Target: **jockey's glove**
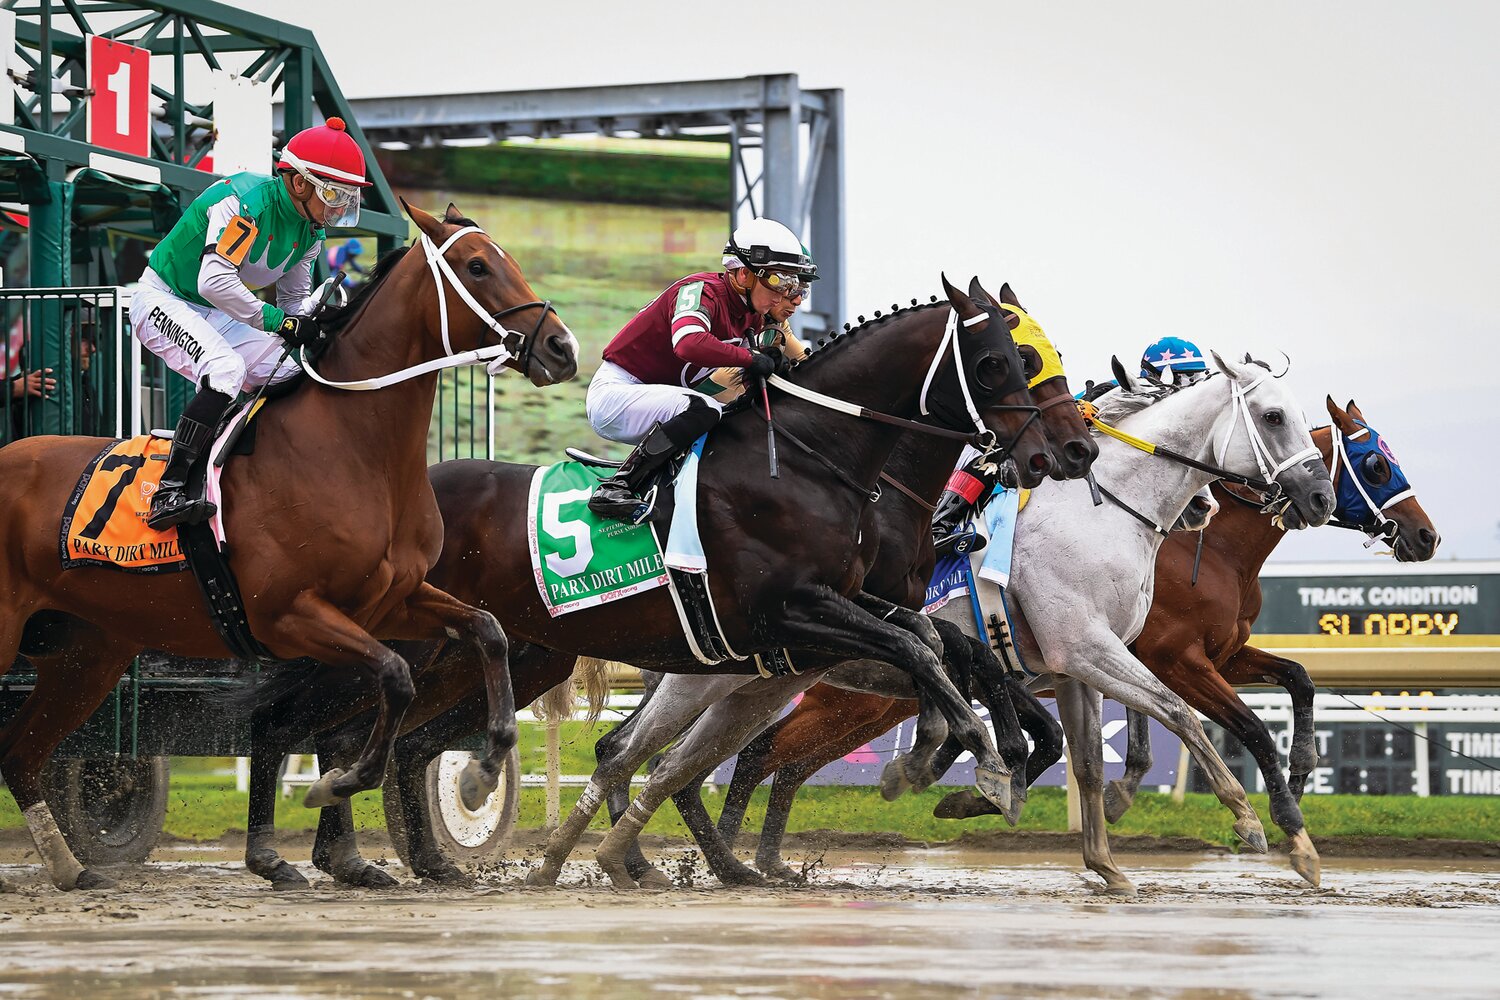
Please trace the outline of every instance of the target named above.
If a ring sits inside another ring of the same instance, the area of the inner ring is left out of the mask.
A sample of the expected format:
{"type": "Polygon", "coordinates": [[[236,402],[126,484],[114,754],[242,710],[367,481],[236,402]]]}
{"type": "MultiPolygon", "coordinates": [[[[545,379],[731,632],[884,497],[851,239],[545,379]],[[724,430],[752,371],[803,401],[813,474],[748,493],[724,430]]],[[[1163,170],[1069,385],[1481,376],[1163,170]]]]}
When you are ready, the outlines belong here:
{"type": "Polygon", "coordinates": [[[769,348],[756,353],[750,365],[745,367],[746,376],[763,379],[775,374],[784,375],[790,371],[791,363],[777,348],[769,348]]]}
{"type": "Polygon", "coordinates": [[[294,347],[312,347],[320,344],[326,339],[326,334],[321,328],[316,319],[308,317],[287,316],[276,331],[287,343],[294,347]]]}

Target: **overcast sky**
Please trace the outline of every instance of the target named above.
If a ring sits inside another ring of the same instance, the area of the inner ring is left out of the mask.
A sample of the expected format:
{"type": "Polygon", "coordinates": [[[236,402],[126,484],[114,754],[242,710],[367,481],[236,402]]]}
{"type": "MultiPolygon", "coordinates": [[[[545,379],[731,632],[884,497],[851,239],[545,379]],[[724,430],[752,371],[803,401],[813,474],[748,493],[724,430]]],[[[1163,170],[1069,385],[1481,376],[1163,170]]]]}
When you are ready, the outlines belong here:
{"type": "MultiPolygon", "coordinates": [[[[633,83],[797,72],[804,88],[844,88],[846,118],[849,306],[852,315],[937,291],[938,273],[1010,283],[1062,350],[1073,382],[1107,377],[1109,354],[1135,358],[1148,340],[1171,333],[1226,351],[1291,354],[1293,382],[1312,420],[1326,422],[1322,398],[1355,399],[1396,450],[1444,541],[1438,558],[1500,557],[1495,431],[1480,424],[1482,404],[1496,387],[1500,205],[1499,4],[1489,3],[852,3],[781,4],[374,2],[306,5],[248,0],[240,6],[312,28],[348,97],[633,83]]],[[[1328,530],[1298,533],[1277,551],[1280,559],[1366,558],[1356,536],[1328,530]]]]}

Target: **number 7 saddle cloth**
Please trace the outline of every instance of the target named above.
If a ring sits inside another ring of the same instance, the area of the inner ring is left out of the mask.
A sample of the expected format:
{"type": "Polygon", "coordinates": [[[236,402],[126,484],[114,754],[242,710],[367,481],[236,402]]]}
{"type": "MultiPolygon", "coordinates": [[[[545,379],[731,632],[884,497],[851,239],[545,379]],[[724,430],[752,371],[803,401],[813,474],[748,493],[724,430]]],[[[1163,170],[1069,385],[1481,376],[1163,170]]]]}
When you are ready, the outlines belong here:
{"type": "Polygon", "coordinates": [[[187,568],[176,527],[160,531],[147,527],[146,518],[172,442],[147,435],[110,443],[87,465],[70,497],[61,522],[60,553],[63,567],[105,566],[132,573],[176,572],[187,568]]]}

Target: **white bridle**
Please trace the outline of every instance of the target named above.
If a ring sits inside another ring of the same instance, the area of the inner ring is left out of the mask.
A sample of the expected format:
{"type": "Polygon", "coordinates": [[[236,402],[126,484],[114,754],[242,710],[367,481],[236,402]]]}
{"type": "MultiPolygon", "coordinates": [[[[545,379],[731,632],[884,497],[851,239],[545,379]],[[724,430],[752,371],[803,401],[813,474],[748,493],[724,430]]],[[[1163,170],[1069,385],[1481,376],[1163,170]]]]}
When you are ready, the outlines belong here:
{"type": "MultiPolygon", "coordinates": [[[[477,233],[488,238],[477,226],[466,226],[455,231],[439,247],[424,233],[420,234],[421,243],[437,290],[441,335],[446,356],[430,360],[387,375],[357,381],[336,381],[327,379],[317,373],[305,356],[305,347],[300,350],[299,359],[302,368],[314,381],[331,388],[352,391],[365,391],[381,389],[438,370],[469,366],[488,362],[487,373],[498,376],[505,362],[516,356],[504,343],[504,337],[520,334],[505,327],[478,303],[460,281],[444,258],[446,251],[462,236],[477,233]],[[500,343],[458,353],[454,352],[450,341],[447,297],[444,286],[445,281],[463,303],[491,329],[503,338],[500,343]]],[[[504,256],[504,251],[491,241],[498,253],[504,256]]]]}
{"type": "Polygon", "coordinates": [[[1225,459],[1237,425],[1243,417],[1251,451],[1257,465],[1262,481],[1279,485],[1278,478],[1280,474],[1295,465],[1321,456],[1316,447],[1312,446],[1297,452],[1278,464],[1274,464],[1274,458],[1259,432],[1248,404],[1247,395],[1272,376],[1268,372],[1246,387],[1242,387],[1237,380],[1230,379],[1232,419],[1227,430],[1217,444],[1215,450],[1215,462],[1221,467],[1225,467],[1225,459]]]}
{"type": "MultiPolygon", "coordinates": [[[[1388,536],[1393,540],[1399,532],[1399,525],[1384,513],[1387,509],[1416,494],[1411,487],[1394,495],[1383,505],[1378,505],[1373,501],[1347,453],[1344,443],[1345,439],[1335,423],[1331,428],[1333,441],[1333,458],[1330,471],[1330,479],[1337,490],[1337,476],[1342,465],[1358,493],[1371,511],[1376,521],[1376,531],[1366,544],[1367,548],[1379,537],[1388,536]],[[1389,530],[1388,526],[1394,527],[1394,531],[1389,530]]],[[[1357,440],[1371,433],[1368,427],[1362,427],[1358,433],[1349,436],[1348,440],[1357,440]]]]}
{"type": "MultiPolygon", "coordinates": [[[[919,399],[919,412],[924,416],[929,415],[928,394],[940,366],[951,345],[951,349],[957,369],[959,383],[967,411],[977,433],[985,434],[986,430],[972,398],[966,377],[958,332],[959,323],[957,309],[950,309],[943,339],[940,343],[926,374],[919,399]]],[[[982,312],[961,322],[962,326],[967,329],[991,318],[982,312]]]]}

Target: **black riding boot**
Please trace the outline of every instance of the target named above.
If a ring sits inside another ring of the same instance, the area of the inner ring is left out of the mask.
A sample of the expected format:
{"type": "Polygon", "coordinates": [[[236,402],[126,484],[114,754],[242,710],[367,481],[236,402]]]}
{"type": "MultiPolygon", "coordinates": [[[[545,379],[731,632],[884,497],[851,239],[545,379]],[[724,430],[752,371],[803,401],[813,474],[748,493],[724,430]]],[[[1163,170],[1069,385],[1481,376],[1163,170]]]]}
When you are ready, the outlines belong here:
{"type": "Polygon", "coordinates": [[[203,498],[193,498],[188,494],[187,485],[192,467],[211,439],[215,428],[231,402],[230,397],[208,387],[206,381],[185,409],[177,425],[168,458],[156,492],[152,497],[147,523],[150,528],[159,530],[178,525],[200,523],[216,514],[217,506],[203,498]]]}
{"type": "Polygon", "coordinates": [[[654,508],[656,499],[654,486],[643,499],[640,494],[657,470],[685,450],[719,421],[720,412],[695,396],[687,409],[666,421],[655,424],[622,464],[614,476],[599,483],[588,503],[588,508],[598,516],[638,525],[648,517],[654,508]]]}
{"type": "Polygon", "coordinates": [[[998,478],[998,468],[984,457],[980,456],[952,475],[936,507],[932,524],[934,543],[940,556],[953,552],[979,551],[987,544],[982,536],[969,532],[958,534],[960,526],[969,521],[985,504],[998,478]]]}

